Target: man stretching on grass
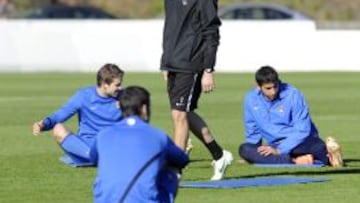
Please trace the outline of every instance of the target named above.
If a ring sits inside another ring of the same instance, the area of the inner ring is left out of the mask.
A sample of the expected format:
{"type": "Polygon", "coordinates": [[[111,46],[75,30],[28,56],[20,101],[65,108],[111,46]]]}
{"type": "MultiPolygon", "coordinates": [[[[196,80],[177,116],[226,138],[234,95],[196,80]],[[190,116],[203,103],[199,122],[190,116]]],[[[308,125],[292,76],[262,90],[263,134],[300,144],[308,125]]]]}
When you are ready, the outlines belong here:
{"type": "Polygon", "coordinates": [[[95,136],[100,130],[117,122],[120,121],[121,113],[116,101],[119,94],[124,73],[117,65],[111,64],[106,64],[97,72],[97,85],[92,86],[78,90],[61,108],[49,116],[33,124],[32,130],[34,135],[38,136],[42,131],[53,130],[53,135],[56,141],[64,151],[66,155],[60,160],[69,165],[76,166],[93,165],[89,158],[90,147],[93,145],[95,136]],[[78,119],[79,125],[77,135],[74,134],[62,124],[76,114],[78,114],[78,119]]]}
{"type": "Polygon", "coordinates": [[[239,146],[239,155],[249,163],[276,164],[287,164],[291,163],[300,164],[313,164],[315,161],[323,164],[329,164],[335,167],[342,165],[342,157],[339,150],[339,146],[333,139],[332,148],[329,143],[325,144],[320,138],[317,130],[311,119],[309,110],[303,94],[293,86],[281,82],[276,71],[271,66],[263,66],[256,72],[255,77],[258,86],[252,90],[246,95],[244,105],[244,116],[246,143],[239,146]],[[268,144],[262,144],[262,139],[266,140],[268,144]]]}

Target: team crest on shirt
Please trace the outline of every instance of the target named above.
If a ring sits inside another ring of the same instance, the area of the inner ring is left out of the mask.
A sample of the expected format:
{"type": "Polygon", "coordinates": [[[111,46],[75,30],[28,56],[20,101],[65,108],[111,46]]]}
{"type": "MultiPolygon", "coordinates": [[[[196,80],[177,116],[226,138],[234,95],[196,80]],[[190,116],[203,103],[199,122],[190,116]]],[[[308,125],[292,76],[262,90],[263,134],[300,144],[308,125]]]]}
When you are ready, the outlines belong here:
{"type": "Polygon", "coordinates": [[[188,4],[188,0],[182,0],[182,2],[183,6],[189,5],[188,4]]]}
{"type": "Polygon", "coordinates": [[[278,112],[280,113],[284,113],[285,109],[284,111],[284,106],[280,105],[278,108],[278,112]]]}

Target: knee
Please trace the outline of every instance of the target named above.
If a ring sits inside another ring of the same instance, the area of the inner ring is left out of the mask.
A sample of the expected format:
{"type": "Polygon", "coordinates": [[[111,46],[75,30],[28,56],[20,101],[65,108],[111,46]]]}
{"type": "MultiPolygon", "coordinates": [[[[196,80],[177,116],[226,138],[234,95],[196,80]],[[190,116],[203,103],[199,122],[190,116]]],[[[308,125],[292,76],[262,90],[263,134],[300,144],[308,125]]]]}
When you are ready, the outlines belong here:
{"type": "Polygon", "coordinates": [[[246,143],[242,144],[239,146],[239,153],[240,157],[243,157],[247,148],[246,143]]]}
{"type": "Polygon", "coordinates": [[[239,156],[245,159],[247,158],[247,155],[250,150],[250,147],[248,143],[245,143],[240,145],[238,150],[239,156]]]}
{"type": "Polygon", "coordinates": [[[178,122],[182,122],[186,121],[187,123],[187,112],[178,110],[174,110],[173,108],[172,113],[172,117],[174,121],[178,122]]]}
{"type": "Polygon", "coordinates": [[[64,125],[60,123],[55,125],[52,132],[53,132],[53,135],[57,143],[61,143],[70,132],[71,134],[71,131],[64,126],[64,125]]]}

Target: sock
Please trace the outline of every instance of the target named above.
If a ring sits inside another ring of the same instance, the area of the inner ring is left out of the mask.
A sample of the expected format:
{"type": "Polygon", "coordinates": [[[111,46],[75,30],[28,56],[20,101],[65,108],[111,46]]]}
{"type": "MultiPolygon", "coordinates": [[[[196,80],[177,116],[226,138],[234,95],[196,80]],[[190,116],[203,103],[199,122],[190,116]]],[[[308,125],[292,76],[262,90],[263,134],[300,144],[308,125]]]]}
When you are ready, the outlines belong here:
{"type": "Polygon", "coordinates": [[[210,152],[214,160],[219,160],[223,155],[223,149],[219,146],[215,140],[214,140],[209,143],[205,143],[205,145],[210,152]]]}

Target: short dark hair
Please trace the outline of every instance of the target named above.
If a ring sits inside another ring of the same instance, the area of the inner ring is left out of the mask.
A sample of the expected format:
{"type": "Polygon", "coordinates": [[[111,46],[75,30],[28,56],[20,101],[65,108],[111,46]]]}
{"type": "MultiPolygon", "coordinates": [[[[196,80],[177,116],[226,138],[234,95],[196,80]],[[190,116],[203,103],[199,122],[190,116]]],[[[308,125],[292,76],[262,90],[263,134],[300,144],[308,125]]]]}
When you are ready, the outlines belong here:
{"type": "Polygon", "coordinates": [[[126,117],[130,116],[135,115],[139,116],[141,113],[141,109],[143,105],[146,105],[148,109],[147,109],[150,116],[150,94],[145,88],[138,86],[129,86],[122,90],[121,95],[119,100],[120,106],[122,113],[122,117],[126,117]]]}
{"type": "Polygon", "coordinates": [[[255,75],[255,79],[258,85],[261,86],[265,83],[276,83],[280,82],[280,80],[277,72],[273,67],[269,66],[263,66],[258,70],[256,71],[255,75]]]}
{"type": "Polygon", "coordinates": [[[117,65],[108,63],[102,66],[97,73],[97,86],[100,87],[102,83],[109,84],[111,84],[115,78],[119,78],[122,79],[124,74],[124,71],[120,69],[117,65]]]}

